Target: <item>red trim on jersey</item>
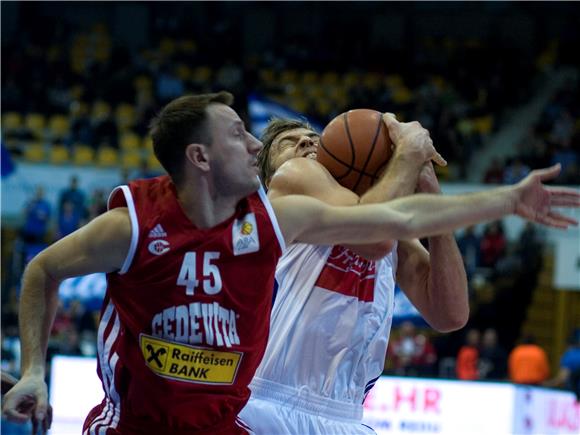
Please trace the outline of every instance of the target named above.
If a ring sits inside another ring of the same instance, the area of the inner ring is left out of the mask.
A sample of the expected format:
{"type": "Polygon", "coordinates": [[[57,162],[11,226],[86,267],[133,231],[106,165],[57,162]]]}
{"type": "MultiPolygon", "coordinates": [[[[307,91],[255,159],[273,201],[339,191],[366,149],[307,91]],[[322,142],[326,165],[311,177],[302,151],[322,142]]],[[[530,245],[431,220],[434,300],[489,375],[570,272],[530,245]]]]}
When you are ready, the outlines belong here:
{"type": "Polygon", "coordinates": [[[355,297],[361,301],[366,302],[372,302],[374,297],[374,293],[376,270],[375,262],[363,258],[348,249],[341,246],[334,246],[314,286],[322,288],[348,296],[355,297]]]}

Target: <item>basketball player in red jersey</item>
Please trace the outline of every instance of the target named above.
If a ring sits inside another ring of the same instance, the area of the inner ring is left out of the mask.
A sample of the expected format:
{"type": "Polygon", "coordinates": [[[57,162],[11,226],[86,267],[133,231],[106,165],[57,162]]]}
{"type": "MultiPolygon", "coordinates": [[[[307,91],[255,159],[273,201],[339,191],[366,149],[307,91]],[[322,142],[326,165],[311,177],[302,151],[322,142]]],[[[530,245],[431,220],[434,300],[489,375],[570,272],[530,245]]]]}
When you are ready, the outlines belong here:
{"type": "Polygon", "coordinates": [[[47,409],[47,387],[44,381],[46,346],[57,306],[58,282],[68,277],[107,271],[108,286],[98,333],[98,368],[105,392],[105,400],[86,417],[84,434],[138,434],[245,433],[245,429],[236,416],[250,396],[248,386],[266,347],[276,262],[288,242],[370,244],[387,239],[408,239],[449,232],[456,228],[512,213],[561,228],[576,222],[552,211],[551,205],[580,206],[580,195],[569,189],[547,189],[541,181],[555,176],[559,168],[537,171],[514,187],[455,197],[417,195],[387,203],[356,207],[332,207],[312,198],[296,195],[277,199],[270,204],[260,187],[256,157],[262,144],[248,133],[236,112],[230,108],[232,95],[224,93],[182,97],[170,102],[152,123],[153,150],[170,176],[136,181],[113,190],[109,203],[110,210],[77,231],[47,248],[30,262],[24,274],[19,318],[22,347],[22,378],[5,397],[3,414],[14,421],[45,420],[47,409]],[[34,401],[36,406],[24,408],[22,404],[34,401]]]}

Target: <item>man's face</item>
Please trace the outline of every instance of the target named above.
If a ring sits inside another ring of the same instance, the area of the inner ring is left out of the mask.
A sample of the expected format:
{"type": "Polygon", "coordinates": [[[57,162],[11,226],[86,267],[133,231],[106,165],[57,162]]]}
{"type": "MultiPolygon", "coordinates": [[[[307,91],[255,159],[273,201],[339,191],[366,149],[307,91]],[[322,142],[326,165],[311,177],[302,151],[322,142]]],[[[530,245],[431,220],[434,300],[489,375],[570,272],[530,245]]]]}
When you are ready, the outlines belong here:
{"type": "Polygon", "coordinates": [[[283,132],[274,138],[269,153],[270,164],[272,169],[272,175],[284,163],[289,160],[294,158],[301,157],[316,159],[316,156],[320,138],[318,134],[312,130],[304,128],[295,128],[283,132]]]}
{"type": "Polygon", "coordinates": [[[259,172],[257,165],[257,155],[262,147],[262,143],[246,131],[244,124],[236,112],[228,106],[220,103],[212,103],[207,107],[209,129],[212,139],[212,143],[208,148],[212,175],[214,183],[220,193],[224,195],[245,196],[257,190],[259,186],[258,176],[259,172]]]}

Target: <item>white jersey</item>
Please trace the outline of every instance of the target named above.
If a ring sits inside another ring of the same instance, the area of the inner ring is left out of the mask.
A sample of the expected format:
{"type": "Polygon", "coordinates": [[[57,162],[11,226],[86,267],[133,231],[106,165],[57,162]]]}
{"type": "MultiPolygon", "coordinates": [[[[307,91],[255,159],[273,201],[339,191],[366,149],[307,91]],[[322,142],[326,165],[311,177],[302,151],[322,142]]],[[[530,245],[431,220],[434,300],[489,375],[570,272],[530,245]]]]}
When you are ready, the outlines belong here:
{"type": "Polygon", "coordinates": [[[296,244],[288,248],[279,261],[276,273],[277,293],[272,311],[270,334],[266,352],[251,386],[253,394],[264,385],[280,384],[285,390],[289,387],[338,405],[350,406],[355,405],[357,416],[362,413],[362,404],[367,393],[382,373],[393,315],[395,278],[397,263],[396,248],[386,257],[378,261],[369,261],[340,246],[323,246],[296,244]]]}

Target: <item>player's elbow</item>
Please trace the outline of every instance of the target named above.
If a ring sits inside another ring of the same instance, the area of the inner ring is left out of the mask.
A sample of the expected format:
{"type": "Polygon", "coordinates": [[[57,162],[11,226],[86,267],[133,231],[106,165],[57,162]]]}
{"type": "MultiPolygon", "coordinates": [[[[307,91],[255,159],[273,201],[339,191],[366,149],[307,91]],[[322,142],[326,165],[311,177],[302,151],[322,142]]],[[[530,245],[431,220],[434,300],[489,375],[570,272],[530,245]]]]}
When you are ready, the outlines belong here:
{"type": "Polygon", "coordinates": [[[448,312],[446,316],[436,320],[437,321],[430,322],[432,328],[441,333],[448,333],[456,331],[461,329],[465,327],[468,321],[469,317],[469,308],[460,312],[448,312]]]}

